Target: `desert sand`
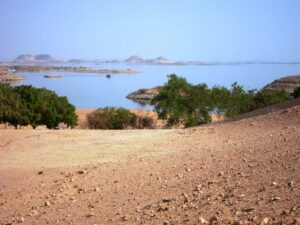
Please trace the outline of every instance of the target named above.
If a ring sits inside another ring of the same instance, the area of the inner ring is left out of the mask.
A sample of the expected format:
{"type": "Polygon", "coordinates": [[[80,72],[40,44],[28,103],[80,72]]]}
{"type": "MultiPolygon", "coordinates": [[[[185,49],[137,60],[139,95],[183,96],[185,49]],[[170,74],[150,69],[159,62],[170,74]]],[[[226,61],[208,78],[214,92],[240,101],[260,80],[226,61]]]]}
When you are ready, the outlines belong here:
{"type": "Polygon", "coordinates": [[[289,107],[265,112],[261,115],[252,115],[232,121],[221,122],[189,129],[103,131],[85,130],[0,130],[0,224],[70,224],[74,225],[115,224],[244,224],[299,224],[300,210],[300,107],[299,101],[289,107]]]}

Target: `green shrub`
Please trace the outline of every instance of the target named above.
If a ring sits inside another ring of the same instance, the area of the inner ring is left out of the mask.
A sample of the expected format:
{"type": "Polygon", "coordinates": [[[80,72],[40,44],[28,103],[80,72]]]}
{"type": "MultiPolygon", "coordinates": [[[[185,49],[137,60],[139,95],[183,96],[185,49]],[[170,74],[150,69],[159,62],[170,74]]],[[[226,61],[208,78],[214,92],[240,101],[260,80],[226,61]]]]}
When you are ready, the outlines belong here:
{"type": "Polygon", "coordinates": [[[296,88],[295,88],[292,94],[293,99],[294,98],[296,98],[300,97],[300,86],[296,88]]]}
{"type": "Polygon", "coordinates": [[[105,108],[100,108],[92,112],[87,115],[88,127],[91,129],[123,129],[130,128],[134,127],[135,121],[136,123],[136,118],[135,114],[130,112],[129,110],[122,108],[107,107],[105,108]]]}
{"type": "Polygon", "coordinates": [[[255,105],[255,109],[261,108],[272,105],[280,103],[288,100],[289,99],[289,95],[288,94],[285,90],[269,89],[263,89],[261,90],[255,94],[254,99],[255,105]]]}
{"type": "Polygon", "coordinates": [[[67,97],[59,97],[55,92],[42,88],[35,88],[31,86],[18,86],[13,88],[6,85],[0,85],[0,122],[9,123],[17,127],[17,125],[30,125],[34,128],[40,125],[45,125],[49,128],[56,128],[59,123],[64,123],[72,128],[77,125],[77,116],[75,113],[75,107],[69,103],[67,97]]]}

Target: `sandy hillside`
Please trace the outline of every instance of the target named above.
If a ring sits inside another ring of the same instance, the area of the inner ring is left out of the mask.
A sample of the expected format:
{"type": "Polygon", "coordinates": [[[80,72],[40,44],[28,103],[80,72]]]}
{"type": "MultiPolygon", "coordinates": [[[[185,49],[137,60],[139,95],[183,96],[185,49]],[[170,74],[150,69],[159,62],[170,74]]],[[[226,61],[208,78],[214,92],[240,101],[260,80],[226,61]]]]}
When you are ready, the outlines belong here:
{"type": "Polygon", "coordinates": [[[300,108],[299,104],[292,107],[256,117],[182,130],[93,131],[89,130],[63,130],[59,131],[41,130],[0,130],[0,224],[70,224],[74,225],[115,224],[206,224],[300,224],[300,108]]]}

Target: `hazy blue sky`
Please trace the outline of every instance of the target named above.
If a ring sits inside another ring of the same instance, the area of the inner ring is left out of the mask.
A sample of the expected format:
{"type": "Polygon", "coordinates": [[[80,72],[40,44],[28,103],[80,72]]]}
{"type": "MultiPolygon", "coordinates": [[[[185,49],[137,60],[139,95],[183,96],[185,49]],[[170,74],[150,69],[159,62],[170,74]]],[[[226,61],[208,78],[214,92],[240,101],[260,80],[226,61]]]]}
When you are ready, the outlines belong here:
{"type": "Polygon", "coordinates": [[[145,58],[153,58],[161,55],[172,59],[195,60],[218,60],[225,61],[255,59],[288,61],[293,60],[300,60],[300,0],[151,0],[147,1],[136,0],[0,0],[0,59],[11,59],[20,54],[27,53],[31,54],[48,53],[59,59],[79,58],[92,59],[101,59],[126,58],[131,55],[139,55],[145,58]]]}

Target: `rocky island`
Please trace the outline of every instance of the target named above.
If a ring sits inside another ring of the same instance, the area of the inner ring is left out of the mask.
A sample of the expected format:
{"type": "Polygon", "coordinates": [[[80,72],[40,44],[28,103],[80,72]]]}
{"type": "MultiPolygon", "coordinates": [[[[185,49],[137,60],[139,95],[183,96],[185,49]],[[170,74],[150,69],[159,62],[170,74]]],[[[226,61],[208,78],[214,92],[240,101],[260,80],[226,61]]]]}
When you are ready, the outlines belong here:
{"type": "Polygon", "coordinates": [[[130,93],[125,97],[127,98],[135,101],[138,102],[145,104],[150,104],[151,100],[159,93],[160,86],[157,86],[157,87],[146,89],[147,88],[141,89],[140,89],[131,93],[130,93]]]}
{"type": "Polygon", "coordinates": [[[105,74],[130,74],[141,73],[141,71],[139,71],[128,69],[124,70],[118,69],[119,70],[113,69],[95,69],[88,67],[80,67],[60,66],[47,66],[27,65],[15,65],[13,66],[9,66],[9,68],[16,71],[17,72],[71,72],[86,73],[105,74]]]}
{"type": "Polygon", "coordinates": [[[0,83],[11,83],[15,81],[21,80],[24,78],[22,77],[17,75],[9,70],[9,68],[5,66],[0,66],[0,83]]]}

